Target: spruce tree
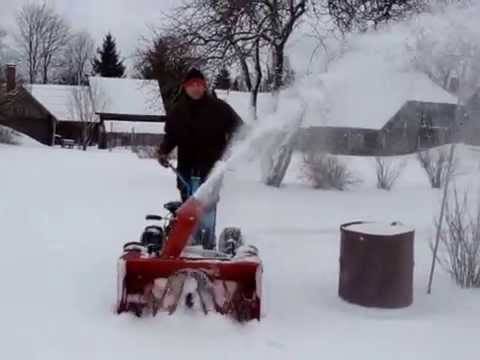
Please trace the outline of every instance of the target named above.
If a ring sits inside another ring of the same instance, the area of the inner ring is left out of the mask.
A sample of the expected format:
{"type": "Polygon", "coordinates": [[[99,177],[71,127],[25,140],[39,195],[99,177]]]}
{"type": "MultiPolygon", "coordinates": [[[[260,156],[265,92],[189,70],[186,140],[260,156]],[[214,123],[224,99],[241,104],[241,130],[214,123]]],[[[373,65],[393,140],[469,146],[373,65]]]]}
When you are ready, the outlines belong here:
{"type": "Polygon", "coordinates": [[[93,67],[95,74],[103,77],[120,78],[124,76],[125,72],[125,67],[123,63],[120,59],[120,55],[117,50],[116,46],[116,42],[110,32],[104,38],[103,44],[101,49],[97,49],[98,57],[94,59],[93,63],[93,67]]]}

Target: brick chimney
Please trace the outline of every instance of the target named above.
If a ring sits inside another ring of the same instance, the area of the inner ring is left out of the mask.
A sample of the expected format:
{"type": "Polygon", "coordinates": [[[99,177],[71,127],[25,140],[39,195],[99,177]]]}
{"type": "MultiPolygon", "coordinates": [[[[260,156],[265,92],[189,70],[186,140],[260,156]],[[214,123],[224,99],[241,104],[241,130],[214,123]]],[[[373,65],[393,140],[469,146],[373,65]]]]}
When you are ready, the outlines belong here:
{"type": "Polygon", "coordinates": [[[16,88],[16,65],[12,64],[8,64],[6,67],[6,78],[7,84],[6,82],[7,88],[6,87],[8,93],[16,88]]]}

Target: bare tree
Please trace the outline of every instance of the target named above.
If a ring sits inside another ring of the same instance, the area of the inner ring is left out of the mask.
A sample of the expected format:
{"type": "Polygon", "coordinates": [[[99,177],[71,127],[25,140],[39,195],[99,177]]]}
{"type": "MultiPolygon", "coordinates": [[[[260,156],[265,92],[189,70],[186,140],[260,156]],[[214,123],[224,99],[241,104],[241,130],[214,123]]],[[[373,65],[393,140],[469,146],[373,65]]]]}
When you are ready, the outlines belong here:
{"type": "Polygon", "coordinates": [[[254,1],[224,1],[220,2],[196,0],[186,1],[171,14],[166,16],[168,23],[167,30],[181,38],[195,49],[196,54],[202,59],[207,70],[211,69],[214,74],[222,67],[238,64],[247,89],[252,94],[251,103],[253,110],[253,118],[256,118],[256,110],[257,96],[262,78],[261,50],[265,43],[259,35],[262,31],[262,25],[258,18],[258,4],[254,1]]]}
{"type": "MultiPolygon", "coordinates": [[[[6,62],[5,55],[4,50],[5,52],[5,46],[2,39],[6,36],[6,31],[0,28],[0,114],[4,113],[7,105],[8,99],[6,95],[6,87],[3,85],[6,80],[5,74],[6,70],[6,62]]],[[[6,135],[3,136],[6,137],[6,135]]]]}
{"type": "Polygon", "coordinates": [[[82,31],[77,33],[73,34],[64,51],[64,65],[62,66],[64,69],[61,75],[63,83],[74,85],[85,85],[88,81],[88,76],[91,72],[91,60],[94,56],[95,52],[95,45],[92,37],[87,31],[82,31]]]}
{"type": "MultiPolygon", "coordinates": [[[[5,81],[6,83],[6,70],[9,56],[8,52],[8,48],[5,44],[3,40],[7,36],[7,32],[0,27],[0,114],[6,114],[8,107],[12,101],[12,96],[8,96],[6,90],[5,81]]],[[[4,135],[5,138],[8,135],[4,135]]]]}
{"type": "Polygon", "coordinates": [[[67,42],[69,29],[64,20],[54,11],[56,10],[45,3],[38,4],[36,3],[26,3],[19,11],[16,16],[18,31],[16,38],[18,44],[21,49],[22,55],[26,62],[28,67],[28,78],[30,83],[36,82],[39,74],[44,84],[48,82],[49,72],[54,65],[57,58],[61,53],[67,42]]]}
{"type": "Polygon", "coordinates": [[[45,5],[36,10],[31,6],[24,5],[18,13],[16,19],[19,33],[16,38],[28,67],[28,77],[30,83],[35,83],[40,67],[41,49],[40,44],[45,25],[44,22],[44,11],[45,5]]]}
{"type": "Polygon", "coordinates": [[[6,31],[1,28],[0,29],[0,97],[1,95],[2,88],[1,84],[5,81],[5,56],[4,52],[5,50],[5,46],[3,40],[6,36],[6,31]]]}
{"type": "Polygon", "coordinates": [[[438,26],[441,28],[433,30],[421,24],[416,30],[416,39],[408,48],[412,55],[412,61],[415,68],[424,73],[433,81],[438,85],[449,91],[453,92],[464,100],[470,96],[477,88],[480,78],[480,42],[476,33],[476,30],[467,28],[458,20],[454,19],[438,26]],[[439,32],[447,34],[444,36],[438,36],[439,32]],[[462,88],[462,93],[458,92],[462,88]]]}
{"type": "Polygon", "coordinates": [[[96,112],[101,112],[107,105],[106,98],[100,89],[92,85],[88,86],[72,86],[70,101],[69,106],[72,119],[80,121],[82,130],[81,143],[83,151],[84,149],[85,151],[92,141],[94,133],[94,131],[98,125],[99,120],[96,112]]]}
{"type": "Polygon", "coordinates": [[[474,0],[425,0],[426,3],[430,9],[442,9],[442,10],[452,5],[458,5],[467,6],[473,4],[474,0]]]}
{"type": "MultiPolygon", "coordinates": [[[[270,67],[272,71],[272,90],[276,97],[284,84],[285,76],[285,50],[287,43],[307,9],[308,0],[264,0],[236,1],[232,0],[218,1],[190,0],[185,2],[172,15],[168,16],[169,22],[168,28],[189,42],[213,64],[219,60],[225,65],[235,62],[239,64],[248,89],[251,93],[252,117],[255,118],[257,97],[262,80],[263,67],[262,59],[268,58],[271,62],[270,67]],[[252,79],[252,63],[255,76],[255,85],[252,79]],[[270,56],[266,57],[263,51],[267,51],[270,56]]],[[[264,177],[268,185],[275,186],[280,186],[289,164],[293,150],[293,143],[291,133],[279,137],[278,146],[272,146],[270,152],[264,153],[267,158],[263,163],[270,164],[268,172],[264,177]]]]}
{"type": "MultiPolygon", "coordinates": [[[[277,93],[283,85],[285,68],[285,47],[301,18],[306,13],[308,0],[287,0],[213,1],[191,0],[185,2],[172,15],[168,16],[170,23],[168,27],[173,31],[186,39],[199,50],[210,63],[228,65],[237,61],[243,73],[248,90],[255,94],[260,87],[262,75],[261,56],[257,56],[265,46],[269,48],[273,80],[272,90],[277,93]],[[255,86],[252,81],[252,71],[249,62],[253,63],[256,81],[255,86]]],[[[256,102],[256,98],[252,98],[252,103],[256,102]]]]}
{"type": "MultiPolygon", "coordinates": [[[[275,102],[274,109],[277,111],[279,91],[284,86],[285,60],[285,49],[287,43],[300,21],[307,11],[308,0],[257,0],[259,7],[256,11],[259,19],[259,24],[264,24],[260,33],[261,37],[268,45],[271,51],[271,66],[273,73],[272,89],[275,96],[275,102]]],[[[279,187],[281,184],[289,166],[292,156],[296,135],[298,132],[298,127],[279,138],[279,143],[264,155],[267,159],[263,161],[271,166],[265,169],[264,179],[266,184],[270,186],[279,187]]],[[[303,120],[304,112],[301,117],[303,120]]]]}
{"type": "Polygon", "coordinates": [[[349,32],[355,30],[365,31],[370,27],[377,28],[379,24],[404,18],[410,14],[422,11],[427,8],[427,0],[328,0],[325,2],[320,2],[320,6],[332,17],[339,29],[343,32],[349,32]]]}
{"type": "Polygon", "coordinates": [[[311,69],[315,59],[315,61],[321,60],[321,70],[327,72],[331,64],[345,54],[348,49],[349,44],[344,33],[339,30],[329,15],[317,10],[321,3],[322,2],[314,2],[313,6],[310,7],[307,18],[308,30],[305,35],[307,37],[314,40],[316,44],[311,53],[307,69],[307,73],[311,73],[311,69]]]}
{"type": "Polygon", "coordinates": [[[42,73],[43,83],[48,83],[49,72],[52,66],[59,66],[54,62],[61,54],[69,39],[69,28],[60,16],[52,11],[49,15],[41,48],[42,73]]]}
{"type": "MultiPolygon", "coordinates": [[[[4,38],[6,37],[7,33],[4,29],[0,28],[0,67],[3,71],[4,59],[5,55],[4,53],[5,49],[4,38]]],[[[3,73],[0,73],[0,80],[4,79],[3,78],[3,73]]]]}
{"type": "Polygon", "coordinates": [[[406,165],[406,161],[397,161],[394,159],[390,159],[383,157],[376,157],[375,160],[376,164],[377,186],[378,189],[391,190],[391,189],[398,179],[406,165]]]}
{"type": "MultiPolygon", "coordinates": [[[[166,14],[167,26],[165,30],[183,38],[187,43],[196,48],[197,53],[213,67],[222,67],[241,59],[245,50],[242,46],[244,41],[254,41],[257,35],[248,17],[254,5],[252,1],[235,1],[231,0],[221,1],[187,0],[175,9],[172,14],[166,14]]],[[[247,83],[248,89],[252,87],[247,83]]]]}
{"type": "MultiPolygon", "coordinates": [[[[442,267],[449,273],[459,286],[465,288],[476,287],[480,287],[480,208],[478,205],[472,213],[472,207],[471,194],[466,191],[463,194],[463,199],[461,199],[457,189],[455,189],[451,198],[447,201],[445,209],[445,217],[446,231],[440,232],[440,241],[443,248],[437,254],[437,259],[442,267]]],[[[439,221],[435,220],[435,227],[439,228],[439,221]]],[[[433,250],[435,245],[432,241],[431,247],[433,250]]]]}
{"type": "Polygon", "coordinates": [[[265,31],[262,32],[262,36],[268,43],[272,50],[272,65],[274,77],[273,80],[273,90],[278,91],[283,85],[285,65],[285,48],[287,43],[303,15],[306,13],[308,0],[257,0],[262,7],[262,13],[264,18],[260,20],[267,22],[266,23],[265,31]]]}

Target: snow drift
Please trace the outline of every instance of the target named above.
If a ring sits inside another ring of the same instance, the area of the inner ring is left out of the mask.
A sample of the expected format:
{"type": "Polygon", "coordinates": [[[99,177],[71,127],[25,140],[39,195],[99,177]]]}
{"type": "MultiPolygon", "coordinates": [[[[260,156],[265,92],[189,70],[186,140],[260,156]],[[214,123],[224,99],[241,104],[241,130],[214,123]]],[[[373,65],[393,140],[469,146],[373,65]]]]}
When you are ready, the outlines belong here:
{"type": "Polygon", "coordinates": [[[32,138],[24,134],[12,129],[9,127],[0,125],[0,143],[4,143],[13,145],[32,146],[45,146],[32,138]]]}

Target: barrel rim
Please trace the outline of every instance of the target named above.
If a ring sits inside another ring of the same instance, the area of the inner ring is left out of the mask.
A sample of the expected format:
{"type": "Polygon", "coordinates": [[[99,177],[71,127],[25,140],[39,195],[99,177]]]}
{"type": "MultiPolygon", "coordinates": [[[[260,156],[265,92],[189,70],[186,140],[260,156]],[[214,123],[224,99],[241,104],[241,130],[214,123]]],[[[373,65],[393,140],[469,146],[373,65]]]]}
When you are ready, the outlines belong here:
{"type": "MultiPolygon", "coordinates": [[[[351,234],[368,236],[370,237],[387,238],[391,239],[396,237],[408,235],[413,235],[415,234],[415,230],[413,227],[412,230],[401,232],[389,235],[381,234],[374,234],[365,232],[361,232],[349,229],[348,228],[349,226],[363,224],[376,223],[375,221],[371,221],[357,220],[340,225],[340,231],[345,233],[349,233],[351,234]]],[[[395,223],[396,222],[392,222],[391,224],[395,223]]]]}

